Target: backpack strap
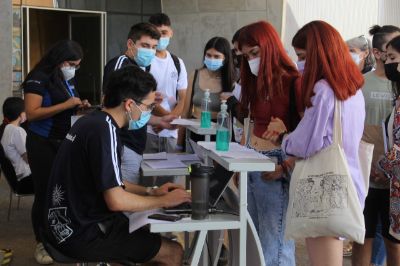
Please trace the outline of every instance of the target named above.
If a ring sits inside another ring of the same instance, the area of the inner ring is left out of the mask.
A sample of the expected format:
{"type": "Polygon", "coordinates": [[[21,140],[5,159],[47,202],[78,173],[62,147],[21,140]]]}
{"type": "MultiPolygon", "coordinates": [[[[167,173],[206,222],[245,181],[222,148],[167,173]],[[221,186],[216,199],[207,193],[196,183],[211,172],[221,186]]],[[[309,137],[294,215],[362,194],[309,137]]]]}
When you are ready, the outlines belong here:
{"type": "Polygon", "coordinates": [[[179,59],[177,56],[171,53],[170,54],[171,56],[173,61],[178,73],[178,75],[177,79],[179,80],[179,78],[181,71],[181,67],[179,59]]]}
{"type": "Polygon", "coordinates": [[[193,99],[194,95],[195,85],[197,79],[198,73],[199,70],[197,68],[194,73],[194,76],[192,86],[191,96],[190,105],[189,111],[192,112],[193,104],[193,99]]]}

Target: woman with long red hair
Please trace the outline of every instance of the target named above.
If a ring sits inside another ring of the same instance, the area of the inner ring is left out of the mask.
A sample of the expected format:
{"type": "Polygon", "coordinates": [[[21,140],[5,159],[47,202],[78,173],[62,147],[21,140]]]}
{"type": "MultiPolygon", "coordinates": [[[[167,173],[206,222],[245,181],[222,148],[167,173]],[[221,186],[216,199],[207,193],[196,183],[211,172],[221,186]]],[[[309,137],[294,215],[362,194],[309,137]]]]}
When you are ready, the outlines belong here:
{"type": "Polygon", "coordinates": [[[301,110],[300,75],[292,61],[288,56],[277,33],[271,24],[261,21],[242,28],[239,38],[239,47],[244,57],[241,67],[241,83],[242,87],[241,106],[246,113],[250,110],[250,117],[255,122],[246,139],[247,146],[274,159],[277,163],[275,172],[269,173],[253,172],[249,173],[248,200],[248,209],[260,237],[266,265],[295,265],[294,242],[284,239],[285,217],[288,201],[288,193],[289,183],[286,171],[288,162],[279,145],[263,139],[262,136],[271,120],[280,118],[290,130],[294,129],[299,121],[299,111],[301,110]],[[294,108],[297,104],[298,109],[294,108]]]}
{"type": "MultiPolygon", "coordinates": [[[[357,66],[353,61],[346,45],[337,30],[327,23],[322,21],[314,21],[307,24],[298,31],[294,38],[297,47],[305,50],[306,54],[302,85],[302,90],[304,94],[304,103],[307,108],[301,121],[295,130],[283,139],[282,148],[286,153],[299,158],[307,158],[317,153],[332,144],[334,107],[336,97],[341,103],[341,112],[343,147],[347,160],[352,179],[356,189],[361,206],[363,206],[366,197],[365,182],[360,172],[359,165],[358,151],[364,127],[365,111],[365,105],[363,95],[360,89],[363,85],[364,79],[357,66]]],[[[343,242],[336,236],[325,236],[314,238],[307,238],[306,242],[311,265],[342,265],[343,260],[342,255],[343,242]]]]}

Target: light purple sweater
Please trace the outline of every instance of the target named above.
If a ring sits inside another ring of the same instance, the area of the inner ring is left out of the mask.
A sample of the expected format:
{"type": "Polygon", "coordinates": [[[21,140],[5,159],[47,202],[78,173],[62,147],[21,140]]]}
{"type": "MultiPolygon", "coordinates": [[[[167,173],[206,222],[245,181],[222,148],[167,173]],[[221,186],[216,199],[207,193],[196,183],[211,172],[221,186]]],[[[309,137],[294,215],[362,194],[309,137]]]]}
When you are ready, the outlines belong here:
{"type": "MultiPolygon", "coordinates": [[[[311,99],[312,107],[306,109],[305,113],[303,118],[295,130],[285,138],[282,144],[282,148],[288,155],[292,155],[301,158],[306,158],[312,156],[322,149],[332,144],[333,128],[333,122],[335,95],[331,87],[326,80],[320,80],[315,84],[314,89],[315,94],[311,99]]],[[[359,89],[356,94],[342,103],[342,126],[343,146],[354,185],[355,185],[362,208],[364,207],[364,203],[367,192],[365,189],[365,182],[361,174],[359,167],[359,158],[358,154],[359,144],[363,134],[365,115],[365,104],[362,92],[359,89]]]]}

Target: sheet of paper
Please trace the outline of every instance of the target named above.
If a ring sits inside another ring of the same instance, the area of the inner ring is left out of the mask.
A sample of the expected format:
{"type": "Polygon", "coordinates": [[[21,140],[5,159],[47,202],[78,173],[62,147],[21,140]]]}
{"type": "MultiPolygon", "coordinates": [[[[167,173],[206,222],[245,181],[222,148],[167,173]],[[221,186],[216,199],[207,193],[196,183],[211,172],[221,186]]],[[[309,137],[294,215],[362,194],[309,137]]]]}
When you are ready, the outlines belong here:
{"type": "Polygon", "coordinates": [[[167,158],[167,153],[165,152],[162,152],[158,153],[153,153],[143,154],[143,160],[166,160],[167,158]]]}
{"type": "Polygon", "coordinates": [[[185,154],[187,153],[179,154],[171,154],[169,153],[165,156],[167,156],[168,160],[173,160],[185,162],[186,161],[198,161],[201,159],[195,154],[185,154]]]}
{"type": "Polygon", "coordinates": [[[217,151],[216,148],[216,143],[214,142],[198,142],[198,145],[210,151],[212,151],[218,155],[222,157],[237,159],[269,159],[268,157],[251,149],[249,149],[237,143],[233,142],[230,143],[229,150],[227,151],[217,151]]]}
{"type": "Polygon", "coordinates": [[[173,125],[192,126],[198,126],[200,125],[200,121],[198,120],[194,120],[178,118],[178,119],[173,120],[171,123],[173,125]]]}
{"type": "Polygon", "coordinates": [[[151,160],[149,161],[145,161],[146,164],[153,169],[164,169],[181,168],[187,168],[187,165],[182,162],[183,161],[171,160],[151,160]]]}

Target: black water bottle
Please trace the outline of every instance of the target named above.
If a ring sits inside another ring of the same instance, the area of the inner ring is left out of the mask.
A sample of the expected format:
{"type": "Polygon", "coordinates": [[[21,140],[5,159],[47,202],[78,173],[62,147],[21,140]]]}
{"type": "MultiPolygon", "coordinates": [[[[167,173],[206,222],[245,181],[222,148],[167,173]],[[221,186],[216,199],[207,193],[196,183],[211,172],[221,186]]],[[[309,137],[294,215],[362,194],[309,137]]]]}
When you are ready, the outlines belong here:
{"type": "Polygon", "coordinates": [[[214,172],[214,168],[207,166],[203,166],[199,163],[191,165],[190,177],[191,185],[192,207],[192,213],[191,218],[195,220],[200,220],[204,219],[208,217],[209,209],[209,183],[210,177],[214,172]]]}

